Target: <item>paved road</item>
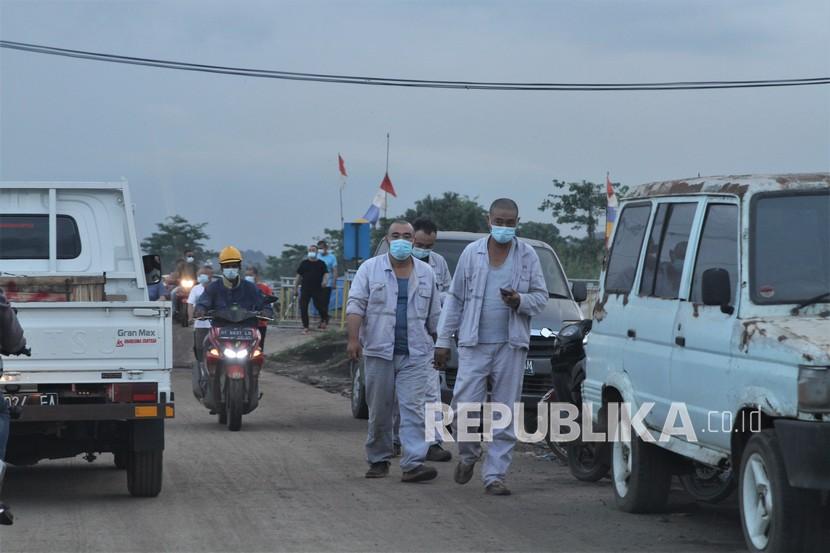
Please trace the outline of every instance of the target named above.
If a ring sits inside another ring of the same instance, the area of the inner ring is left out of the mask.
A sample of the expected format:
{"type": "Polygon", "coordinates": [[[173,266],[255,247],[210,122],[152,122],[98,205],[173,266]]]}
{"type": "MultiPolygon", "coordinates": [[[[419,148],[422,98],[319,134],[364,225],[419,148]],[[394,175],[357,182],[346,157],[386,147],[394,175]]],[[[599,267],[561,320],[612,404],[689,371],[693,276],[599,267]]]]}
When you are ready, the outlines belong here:
{"type": "Polygon", "coordinates": [[[395,466],[390,478],[371,481],[363,479],[362,443],[365,437],[365,422],[350,418],[347,399],[280,376],[265,375],[262,382],[265,395],[259,409],[244,419],[242,432],[229,433],[190,397],[188,372],[177,369],[174,379],[178,402],[177,418],[168,425],[164,489],[157,499],[137,499],[127,496],[124,472],[114,469],[110,455],[104,455],[91,465],[82,460],[53,461],[11,470],[5,494],[19,518],[13,527],[0,527],[0,552],[35,551],[85,552],[160,551],[318,551],[322,550],[383,551],[487,550],[556,551],[743,551],[736,505],[700,508],[678,494],[668,515],[630,516],[613,509],[610,484],[586,485],[571,479],[566,470],[542,458],[527,446],[516,457],[510,483],[515,495],[505,498],[486,497],[477,478],[464,488],[453,483],[451,463],[439,466],[439,479],[428,484],[402,484],[395,466]]]}

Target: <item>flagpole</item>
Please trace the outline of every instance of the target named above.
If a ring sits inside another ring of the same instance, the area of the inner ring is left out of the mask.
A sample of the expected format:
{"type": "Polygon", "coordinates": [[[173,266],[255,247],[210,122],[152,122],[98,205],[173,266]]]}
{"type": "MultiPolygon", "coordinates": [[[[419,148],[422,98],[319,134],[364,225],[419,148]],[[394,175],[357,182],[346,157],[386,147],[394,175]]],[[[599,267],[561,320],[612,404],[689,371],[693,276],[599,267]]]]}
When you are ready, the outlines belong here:
{"type": "MultiPolygon", "coordinates": [[[[385,174],[388,175],[389,161],[390,138],[390,134],[388,131],[386,136],[387,140],[386,157],[386,167],[385,174]]],[[[388,192],[384,191],[384,219],[386,219],[388,215],[388,192]]]]}

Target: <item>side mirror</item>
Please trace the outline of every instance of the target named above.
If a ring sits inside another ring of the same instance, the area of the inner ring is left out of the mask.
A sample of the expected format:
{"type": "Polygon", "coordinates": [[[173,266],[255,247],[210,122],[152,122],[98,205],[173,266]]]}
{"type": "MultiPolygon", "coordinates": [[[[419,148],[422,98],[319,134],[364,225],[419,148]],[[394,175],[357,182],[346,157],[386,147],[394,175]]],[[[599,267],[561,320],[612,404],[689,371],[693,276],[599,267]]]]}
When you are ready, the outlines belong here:
{"type": "Polygon", "coordinates": [[[587,286],[585,282],[578,281],[572,283],[572,291],[573,297],[575,302],[580,303],[586,301],[587,297],[587,286]]]}
{"type": "Polygon", "coordinates": [[[731,282],[728,270],[720,268],[711,268],[703,272],[702,279],[702,297],[704,305],[720,306],[722,312],[731,315],[734,311],[734,307],[730,306],[731,300],[731,282]]]}
{"type": "Polygon", "coordinates": [[[149,254],[142,256],[142,258],[146,280],[147,284],[156,284],[162,280],[162,268],[159,254],[149,254]]]}

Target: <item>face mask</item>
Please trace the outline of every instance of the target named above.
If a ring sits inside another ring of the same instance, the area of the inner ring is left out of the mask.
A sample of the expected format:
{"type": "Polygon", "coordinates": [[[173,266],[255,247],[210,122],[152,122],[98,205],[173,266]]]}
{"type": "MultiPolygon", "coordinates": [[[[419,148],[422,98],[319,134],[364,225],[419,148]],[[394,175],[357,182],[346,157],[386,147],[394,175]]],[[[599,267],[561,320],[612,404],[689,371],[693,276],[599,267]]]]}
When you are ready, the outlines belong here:
{"type": "Polygon", "coordinates": [[[404,261],[412,254],[413,248],[412,242],[404,239],[399,239],[395,240],[392,240],[390,244],[390,252],[393,257],[394,258],[399,261],[404,261]]]}
{"type": "Polygon", "coordinates": [[[198,282],[203,285],[207,284],[208,283],[210,279],[208,275],[204,274],[200,274],[198,277],[198,282]]]}
{"type": "Polygon", "coordinates": [[[493,225],[491,228],[491,235],[495,241],[501,244],[505,244],[511,241],[515,237],[516,231],[515,227],[509,227],[497,226],[493,225]]]}
{"type": "Polygon", "coordinates": [[[255,277],[250,275],[246,275],[245,278],[246,281],[253,283],[255,283],[255,277]]]}
{"type": "Polygon", "coordinates": [[[412,255],[419,259],[424,260],[428,259],[431,252],[430,249],[421,248],[417,247],[412,247],[412,255]]]}
{"type": "Polygon", "coordinates": [[[239,274],[239,269],[237,268],[223,268],[222,272],[225,277],[229,280],[234,280],[238,278],[239,274]]]}
{"type": "Polygon", "coordinates": [[[312,260],[316,260],[318,256],[317,252],[308,252],[307,257],[308,255],[308,259],[312,260]]]}

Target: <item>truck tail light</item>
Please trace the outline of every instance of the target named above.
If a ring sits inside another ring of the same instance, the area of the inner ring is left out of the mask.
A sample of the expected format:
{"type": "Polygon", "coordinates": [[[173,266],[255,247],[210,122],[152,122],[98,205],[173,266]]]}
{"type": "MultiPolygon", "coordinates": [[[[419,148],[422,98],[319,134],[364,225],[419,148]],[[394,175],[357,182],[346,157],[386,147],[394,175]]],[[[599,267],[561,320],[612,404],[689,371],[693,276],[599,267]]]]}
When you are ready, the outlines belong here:
{"type": "Polygon", "coordinates": [[[157,383],[124,383],[122,384],[113,384],[111,398],[114,403],[157,403],[158,399],[158,387],[157,383]]]}
{"type": "Polygon", "coordinates": [[[798,397],[799,411],[811,413],[825,413],[830,412],[830,367],[804,366],[800,366],[798,380],[798,397]]]}

